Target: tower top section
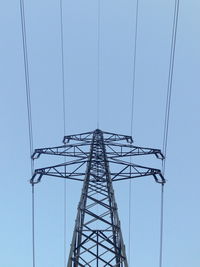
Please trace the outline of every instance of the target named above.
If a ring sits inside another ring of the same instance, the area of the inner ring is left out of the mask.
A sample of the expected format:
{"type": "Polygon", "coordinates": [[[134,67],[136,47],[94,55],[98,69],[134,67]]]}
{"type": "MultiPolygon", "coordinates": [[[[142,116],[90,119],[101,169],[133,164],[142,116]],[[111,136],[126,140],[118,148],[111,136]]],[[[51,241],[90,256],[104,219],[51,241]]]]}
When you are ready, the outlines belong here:
{"type": "Polygon", "coordinates": [[[142,156],[153,155],[157,158],[163,160],[164,158],[161,150],[157,149],[137,146],[133,145],[133,140],[131,136],[119,134],[103,131],[97,128],[96,130],[89,132],[64,136],[63,143],[65,143],[61,146],[41,148],[35,150],[32,156],[34,160],[39,158],[42,154],[58,156],[63,156],[65,162],[59,164],[38,169],[36,169],[33,176],[30,181],[32,184],[39,183],[43,176],[51,176],[79,181],[84,181],[85,177],[85,169],[90,160],[90,155],[91,151],[94,147],[98,150],[103,147],[106,158],[106,162],[111,166],[113,166],[113,170],[110,174],[112,181],[117,181],[135,178],[140,178],[146,176],[152,176],[157,183],[165,184],[165,180],[160,169],[154,169],[156,168],[142,166],[134,163],[134,158],[136,156],[142,156]],[[130,161],[130,157],[133,157],[133,161],[130,161]]]}
{"type": "Polygon", "coordinates": [[[87,141],[92,142],[93,135],[103,134],[104,138],[104,142],[112,142],[121,141],[125,141],[130,144],[134,143],[133,142],[133,140],[131,136],[119,134],[109,132],[100,130],[101,129],[96,129],[96,130],[79,134],[76,134],[64,136],[63,141],[64,144],[68,143],[71,141],[87,141]]]}

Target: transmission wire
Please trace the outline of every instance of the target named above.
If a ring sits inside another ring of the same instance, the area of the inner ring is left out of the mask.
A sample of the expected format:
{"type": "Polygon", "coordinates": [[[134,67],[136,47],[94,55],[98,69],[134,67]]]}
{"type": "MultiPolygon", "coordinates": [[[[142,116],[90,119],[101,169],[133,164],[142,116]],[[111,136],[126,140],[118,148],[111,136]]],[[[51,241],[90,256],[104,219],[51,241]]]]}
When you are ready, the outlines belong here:
{"type": "MultiPolygon", "coordinates": [[[[132,187],[131,178],[129,181],[129,223],[128,221],[129,225],[129,239],[128,241],[129,245],[128,258],[129,266],[131,263],[130,253],[131,249],[131,233],[130,235],[131,231],[131,216],[132,204],[131,206],[132,202],[132,187]]],[[[131,170],[132,170],[130,165],[130,177],[131,175],[131,170]]],[[[130,156],[130,158],[130,164],[132,161],[130,156]]]]}
{"type": "Polygon", "coordinates": [[[101,13],[100,6],[100,0],[98,0],[98,5],[97,10],[98,8],[97,25],[97,56],[97,129],[99,129],[100,121],[100,17],[101,13]]]}
{"type": "MultiPolygon", "coordinates": [[[[179,12],[179,0],[175,0],[175,2],[173,20],[172,34],[171,41],[170,59],[169,66],[168,79],[167,90],[167,94],[165,112],[164,126],[163,143],[163,152],[164,158],[162,162],[162,171],[163,177],[165,174],[166,159],[167,149],[168,140],[169,126],[170,112],[171,104],[171,100],[173,81],[174,66],[175,56],[176,47],[177,31],[179,12]]],[[[161,208],[160,229],[160,246],[159,263],[159,267],[162,267],[163,259],[163,237],[164,217],[164,184],[162,184],[161,187],[161,208]]]]}
{"type": "MultiPolygon", "coordinates": [[[[25,14],[24,7],[24,1],[22,0],[20,0],[20,5],[21,23],[22,36],[23,48],[24,66],[25,76],[26,94],[27,111],[28,115],[28,121],[29,139],[29,143],[30,155],[32,155],[33,151],[33,136],[32,123],[31,104],[30,88],[29,73],[28,53],[27,49],[26,30],[25,14]]],[[[33,173],[33,165],[31,162],[31,170],[33,173]]]]}
{"type": "MultiPolygon", "coordinates": [[[[32,125],[31,100],[30,85],[29,74],[29,70],[28,51],[27,46],[26,27],[25,12],[24,5],[24,1],[20,0],[20,5],[21,25],[22,35],[23,51],[24,65],[25,77],[26,97],[27,110],[28,118],[28,122],[29,140],[29,144],[31,163],[31,173],[33,176],[34,170],[34,161],[31,156],[32,156],[33,152],[33,129],[32,125]]],[[[32,263],[33,267],[35,267],[35,205],[34,188],[34,184],[32,184],[32,263]]]]}
{"type": "Polygon", "coordinates": [[[132,85],[132,89],[131,106],[131,137],[133,134],[133,129],[134,111],[134,106],[135,94],[135,90],[136,72],[136,67],[137,51],[137,47],[138,29],[138,25],[139,7],[139,0],[137,0],[136,5],[135,22],[135,28],[134,43],[134,47],[133,64],[133,70],[132,85]]]}
{"type": "Polygon", "coordinates": [[[63,2],[64,1],[60,0],[60,29],[61,47],[61,62],[62,80],[62,87],[63,105],[63,121],[64,135],[66,135],[66,112],[65,95],[65,72],[64,55],[64,45],[63,28],[63,2]]]}
{"type": "Polygon", "coordinates": [[[161,184],[161,195],[160,212],[160,243],[159,260],[159,267],[162,267],[163,250],[163,238],[164,222],[164,184],[161,184]]]}
{"type": "MultiPolygon", "coordinates": [[[[136,1],[135,21],[135,29],[134,42],[134,46],[133,65],[133,71],[132,88],[131,107],[131,137],[133,134],[133,128],[134,110],[135,91],[136,69],[136,64],[137,46],[138,27],[139,3],[139,0],[136,1]]],[[[132,198],[132,179],[130,179],[129,182],[129,241],[128,239],[129,244],[129,248],[128,257],[129,265],[131,265],[131,222],[132,198]]],[[[130,156],[130,163],[132,163],[132,159],[130,156]]],[[[131,168],[130,170],[130,175],[131,173],[131,168]]]]}
{"type": "MultiPolygon", "coordinates": [[[[165,111],[164,129],[163,142],[163,153],[166,159],[167,148],[168,142],[169,122],[170,116],[171,102],[171,98],[173,82],[174,63],[175,57],[176,44],[177,34],[177,30],[179,11],[179,0],[175,0],[174,14],[173,23],[172,35],[171,44],[170,58],[169,67],[168,79],[167,90],[167,95],[165,111]]],[[[163,175],[165,172],[165,166],[166,160],[163,160],[163,175]]]]}
{"type": "MultiPolygon", "coordinates": [[[[61,62],[62,82],[62,92],[63,120],[63,129],[64,137],[66,134],[66,106],[65,99],[66,101],[65,94],[65,73],[64,54],[64,45],[63,26],[63,2],[64,1],[60,0],[60,32],[61,52],[61,62]]],[[[63,263],[64,267],[66,266],[67,262],[66,253],[67,247],[66,234],[67,214],[66,209],[67,209],[66,205],[67,199],[67,188],[66,179],[64,179],[63,192],[63,203],[64,201],[63,208],[63,218],[64,230],[63,228],[64,234],[64,238],[63,242],[64,250],[63,258],[64,256],[63,263]]],[[[66,163],[66,155],[64,158],[64,159],[66,163]]],[[[65,174],[66,172],[66,165],[65,167],[65,174]]]]}

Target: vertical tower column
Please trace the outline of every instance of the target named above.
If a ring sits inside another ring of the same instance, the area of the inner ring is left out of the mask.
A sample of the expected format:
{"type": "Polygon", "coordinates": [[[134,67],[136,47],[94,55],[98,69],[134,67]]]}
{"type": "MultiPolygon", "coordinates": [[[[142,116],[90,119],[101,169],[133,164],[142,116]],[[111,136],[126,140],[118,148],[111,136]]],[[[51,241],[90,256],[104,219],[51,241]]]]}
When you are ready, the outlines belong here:
{"type": "Polygon", "coordinates": [[[110,266],[127,267],[128,265],[120,225],[114,193],[105,146],[104,142],[103,133],[101,130],[94,131],[90,149],[85,177],[76,220],[68,263],[68,267],[89,266],[95,266],[99,267],[104,266],[110,266]]]}

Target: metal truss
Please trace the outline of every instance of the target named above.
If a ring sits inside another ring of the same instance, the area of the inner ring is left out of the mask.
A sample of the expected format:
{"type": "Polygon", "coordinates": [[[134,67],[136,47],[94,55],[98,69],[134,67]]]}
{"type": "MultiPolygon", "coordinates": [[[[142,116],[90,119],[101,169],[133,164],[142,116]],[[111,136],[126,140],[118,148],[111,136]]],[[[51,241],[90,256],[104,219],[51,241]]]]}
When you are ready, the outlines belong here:
{"type": "Polygon", "coordinates": [[[165,180],[160,170],[135,164],[131,162],[129,157],[147,155],[154,155],[159,159],[164,159],[163,155],[160,150],[156,149],[133,146],[133,142],[132,137],[124,135],[105,132],[98,129],[94,131],[75,135],[65,136],[63,140],[64,144],[63,146],[35,149],[32,159],[37,159],[43,154],[64,156],[64,163],[44,168],[36,169],[33,176],[30,181],[33,184],[39,183],[44,175],[67,179],[75,180],[83,182],[83,187],[78,209],[67,267],[77,267],[81,266],[100,267],[106,266],[127,267],[128,265],[121,229],[113,187],[113,182],[127,179],[140,178],[146,176],[152,176],[157,183],[165,184],[165,180]],[[109,169],[112,165],[112,170],[109,169]]]}

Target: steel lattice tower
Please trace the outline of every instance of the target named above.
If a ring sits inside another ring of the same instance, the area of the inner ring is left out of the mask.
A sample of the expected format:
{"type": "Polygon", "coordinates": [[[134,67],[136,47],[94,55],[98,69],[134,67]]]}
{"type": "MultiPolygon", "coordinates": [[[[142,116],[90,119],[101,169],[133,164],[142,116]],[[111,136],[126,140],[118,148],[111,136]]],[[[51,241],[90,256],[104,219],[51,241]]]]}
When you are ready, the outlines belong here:
{"type": "Polygon", "coordinates": [[[125,135],[104,132],[98,129],[94,131],[75,135],[64,136],[64,146],[36,149],[32,157],[36,159],[42,154],[57,155],[71,158],[70,162],[66,160],[63,164],[52,166],[44,168],[36,169],[31,180],[32,185],[40,182],[43,175],[53,176],[61,178],[65,178],[79,181],[83,181],[83,187],[79,204],[67,267],[75,267],[84,266],[99,267],[108,266],[127,267],[128,265],[121,229],[119,217],[112,184],[116,181],[141,177],[146,176],[153,176],[156,182],[164,184],[165,180],[160,170],[142,166],[121,159],[134,156],[154,154],[158,159],[164,159],[161,151],[157,149],[139,147],[132,145],[132,137],[125,135]],[[110,166],[113,167],[111,171],[110,166]]]}

